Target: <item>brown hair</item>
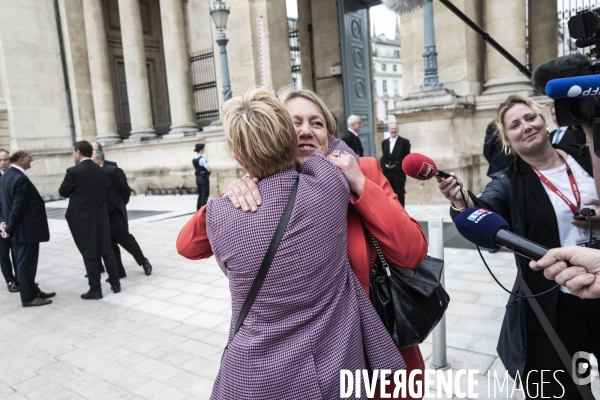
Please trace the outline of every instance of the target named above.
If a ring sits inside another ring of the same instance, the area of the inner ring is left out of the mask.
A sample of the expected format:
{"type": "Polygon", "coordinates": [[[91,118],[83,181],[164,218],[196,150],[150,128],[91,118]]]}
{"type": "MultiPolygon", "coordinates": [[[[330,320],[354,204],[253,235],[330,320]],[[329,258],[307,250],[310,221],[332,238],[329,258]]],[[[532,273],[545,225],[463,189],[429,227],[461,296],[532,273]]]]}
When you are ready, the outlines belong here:
{"type": "Polygon", "coordinates": [[[307,89],[297,89],[292,85],[288,85],[279,90],[278,95],[279,98],[284,104],[295,98],[303,98],[312,102],[319,108],[324,118],[329,139],[336,132],[337,126],[335,118],[327,108],[323,101],[312,91],[307,89]]]}
{"type": "Polygon", "coordinates": [[[528,97],[520,95],[510,95],[504,102],[500,104],[497,117],[495,121],[496,130],[495,134],[497,134],[502,142],[504,153],[507,155],[511,153],[511,148],[509,144],[506,131],[506,127],[504,125],[504,117],[507,111],[518,104],[523,104],[530,108],[535,113],[538,115],[546,122],[545,112],[543,108],[528,97]]]}
{"type": "Polygon", "coordinates": [[[225,136],[229,147],[242,167],[252,176],[260,179],[274,174],[295,165],[297,156],[297,140],[293,123],[290,115],[282,102],[270,91],[260,88],[251,88],[242,96],[235,97],[222,105],[225,136]]]}

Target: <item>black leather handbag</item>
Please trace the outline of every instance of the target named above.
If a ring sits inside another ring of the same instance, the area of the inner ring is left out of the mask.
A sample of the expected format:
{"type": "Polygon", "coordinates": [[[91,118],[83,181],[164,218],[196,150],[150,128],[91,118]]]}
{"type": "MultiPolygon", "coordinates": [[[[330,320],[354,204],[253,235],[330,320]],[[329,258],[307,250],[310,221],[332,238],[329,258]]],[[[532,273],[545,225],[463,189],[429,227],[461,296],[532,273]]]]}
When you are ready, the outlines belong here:
{"type": "Polygon", "coordinates": [[[448,306],[450,299],[440,282],[444,261],[428,256],[413,270],[388,264],[374,236],[365,230],[367,235],[373,241],[379,257],[380,262],[375,264],[371,254],[370,293],[371,301],[397,347],[402,348],[422,343],[442,318],[448,306]]]}

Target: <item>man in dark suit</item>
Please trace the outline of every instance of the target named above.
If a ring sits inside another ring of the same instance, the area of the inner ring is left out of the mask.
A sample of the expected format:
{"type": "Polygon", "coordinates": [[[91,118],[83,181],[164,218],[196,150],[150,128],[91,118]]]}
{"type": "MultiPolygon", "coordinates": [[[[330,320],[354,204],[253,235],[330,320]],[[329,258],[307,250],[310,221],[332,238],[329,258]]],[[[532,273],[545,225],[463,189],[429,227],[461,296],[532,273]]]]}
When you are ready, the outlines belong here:
{"type": "Polygon", "coordinates": [[[111,237],[111,245],[116,258],[120,279],[127,276],[122,263],[119,246],[120,245],[133,256],[135,260],[144,270],[146,275],[150,275],[152,271],[152,267],[148,260],[144,255],[138,243],[128,229],[128,223],[126,207],[130,197],[131,190],[127,182],[126,176],[122,169],[106,164],[104,157],[104,153],[100,150],[94,150],[92,161],[108,172],[111,178],[107,193],[107,199],[111,237]]]}
{"type": "MultiPolygon", "coordinates": [[[[90,143],[92,146],[93,150],[99,150],[103,152],[103,149],[102,144],[96,141],[91,142],[90,143]]],[[[108,166],[112,166],[117,167],[117,163],[112,161],[106,160],[104,160],[104,164],[108,166]]]]}
{"type": "Polygon", "coordinates": [[[351,115],[348,119],[348,128],[345,134],[342,139],[360,158],[364,155],[362,144],[358,135],[362,126],[362,120],[356,115],[351,115]]]}
{"type": "Polygon", "coordinates": [[[402,163],[404,159],[410,152],[410,143],[407,139],[403,138],[398,135],[398,126],[395,122],[388,125],[388,131],[391,137],[382,141],[382,153],[381,164],[384,174],[390,183],[394,191],[398,197],[399,202],[404,206],[405,204],[405,190],[406,176],[402,168],[402,163]]]}
{"type": "Polygon", "coordinates": [[[121,290],[116,260],[110,245],[110,229],[106,194],[110,179],[110,175],[91,160],[93,150],[91,145],[86,141],[76,142],[73,148],[73,158],[76,165],[68,169],[65,177],[59,189],[59,193],[62,197],[69,198],[69,203],[66,214],[67,221],[75,242],[84,260],[90,288],[88,292],[81,295],[81,299],[99,299],[103,297],[101,288],[99,258],[102,257],[109,276],[108,280],[114,293],[118,293],[121,290]]]}
{"type": "MultiPolygon", "coordinates": [[[[15,258],[13,252],[11,263],[12,243],[11,239],[4,239],[0,238],[0,268],[7,284],[9,292],[19,292],[16,263],[14,262],[15,258]]],[[[0,179],[9,168],[10,164],[9,153],[5,149],[0,149],[0,179]]]]}
{"type": "MultiPolygon", "coordinates": [[[[573,127],[566,126],[564,127],[559,127],[551,132],[549,134],[549,139],[552,144],[559,144],[565,146],[571,145],[573,140],[573,132],[577,130],[571,128],[573,127]]],[[[551,108],[551,116],[555,125],[559,126],[558,125],[556,117],[554,105],[551,108]]]]}
{"type": "Polygon", "coordinates": [[[497,129],[495,121],[491,121],[486,129],[486,130],[483,148],[483,154],[489,165],[487,172],[487,176],[491,177],[492,174],[502,171],[511,165],[515,159],[514,153],[506,154],[503,149],[503,145],[498,134],[496,133],[497,129]]]}
{"type": "Polygon", "coordinates": [[[44,201],[35,187],[26,175],[26,170],[30,168],[33,159],[30,153],[25,149],[18,148],[11,151],[9,157],[12,164],[0,180],[0,233],[2,238],[11,240],[17,268],[17,277],[20,287],[20,296],[23,307],[49,305],[56,293],[45,293],[40,290],[35,281],[39,256],[39,242],[47,242],[50,238],[44,201]]]}

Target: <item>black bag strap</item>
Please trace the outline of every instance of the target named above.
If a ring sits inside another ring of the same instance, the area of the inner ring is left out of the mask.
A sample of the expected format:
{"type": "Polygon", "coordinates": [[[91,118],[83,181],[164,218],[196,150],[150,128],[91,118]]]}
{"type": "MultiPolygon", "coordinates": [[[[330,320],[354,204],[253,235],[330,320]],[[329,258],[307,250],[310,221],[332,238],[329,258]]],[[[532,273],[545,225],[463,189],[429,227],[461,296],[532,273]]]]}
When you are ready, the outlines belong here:
{"type": "Polygon", "coordinates": [[[278,226],[273,237],[249,292],[245,300],[237,319],[236,325],[232,337],[236,335],[250,310],[261,288],[284,232],[291,216],[297,192],[298,184],[298,178],[297,178],[289,199],[286,206],[278,226]]]}
{"type": "MultiPolygon", "coordinates": [[[[517,280],[522,290],[528,296],[527,299],[530,305],[554,347],[565,367],[568,374],[573,378],[573,365],[572,358],[568,353],[564,345],[558,336],[547,317],[541,308],[535,297],[532,297],[532,292],[519,271],[517,271],[517,280]]],[[[586,385],[575,384],[578,390],[584,400],[595,400],[590,388],[586,385]]]]}

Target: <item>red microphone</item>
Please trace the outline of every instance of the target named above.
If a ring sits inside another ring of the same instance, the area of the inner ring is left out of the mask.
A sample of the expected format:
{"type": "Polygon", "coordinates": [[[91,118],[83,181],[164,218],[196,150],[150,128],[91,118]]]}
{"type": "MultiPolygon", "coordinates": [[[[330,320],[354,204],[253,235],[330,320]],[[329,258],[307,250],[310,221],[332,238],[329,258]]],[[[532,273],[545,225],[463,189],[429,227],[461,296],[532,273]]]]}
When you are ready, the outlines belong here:
{"type": "Polygon", "coordinates": [[[422,180],[428,180],[435,176],[445,180],[452,176],[438,169],[434,161],[430,158],[424,155],[417,153],[412,153],[405,157],[402,164],[402,168],[405,174],[415,179],[422,180]]]}

